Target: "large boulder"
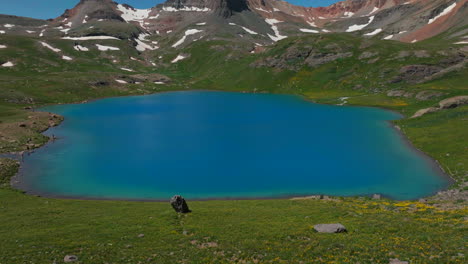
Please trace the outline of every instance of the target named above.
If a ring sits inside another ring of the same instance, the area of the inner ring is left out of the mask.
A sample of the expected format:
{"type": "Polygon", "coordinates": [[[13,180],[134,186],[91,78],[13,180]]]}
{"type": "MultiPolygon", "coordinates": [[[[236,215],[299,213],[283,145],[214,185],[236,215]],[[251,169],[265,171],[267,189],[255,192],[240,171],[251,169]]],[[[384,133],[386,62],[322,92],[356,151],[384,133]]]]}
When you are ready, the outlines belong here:
{"type": "Polygon", "coordinates": [[[170,200],[170,202],[172,206],[177,213],[190,213],[191,211],[188,206],[185,200],[182,196],[178,195],[174,195],[170,200]]]}
{"type": "Polygon", "coordinates": [[[444,109],[455,108],[462,105],[468,104],[468,96],[455,96],[457,97],[453,97],[445,99],[439,102],[439,105],[441,109],[444,109]]]}
{"type": "Polygon", "coordinates": [[[322,233],[340,233],[347,232],[347,229],[341,224],[338,223],[334,224],[318,224],[314,226],[314,230],[317,232],[322,233]]]}

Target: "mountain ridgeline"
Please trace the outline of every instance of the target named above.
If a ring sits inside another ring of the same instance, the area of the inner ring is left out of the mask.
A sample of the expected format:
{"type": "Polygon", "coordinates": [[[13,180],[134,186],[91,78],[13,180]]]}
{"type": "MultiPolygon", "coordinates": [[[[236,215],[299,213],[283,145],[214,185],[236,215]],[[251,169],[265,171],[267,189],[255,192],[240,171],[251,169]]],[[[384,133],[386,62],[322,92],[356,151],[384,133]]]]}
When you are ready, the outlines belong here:
{"type": "MultiPolygon", "coordinates": [[[[132,32],[139,31],[164,36],[181,34],[189,27],[198,23],[206,23],[210,36],[230,32],[226,27],[235,25],[245,28],[244,33],[250,33],[251,43],[258,39],[268,42],[274,42],[289,36],[297,36],[318,33],[345,32],[357,34],[366,37],[376,37],[388,40],[397,40],[405,42],[417,42],[450,30],[454,31],[449,37],[455,40],[463,37],[468,21],[464,19],[468,11],[468,2],[464,0],[350,0],[339,2],[328,7],[312,8],[297,6],[279,0],[169,0],[150,9],[137,9],[125,4],[118,4],[110,0],[82,0],[73,8],[65,11],[63,15],[48,22],[49,28],[42,32],[43,36],[59,34],[79,36],[107,33],[122,38],[129,38],[133,35],[115,33],[112,27],[123,27],[132,32]],[[95,24],[100,28],[108,31],[96,32],[88,29],[95,24]],[[114,25],[119,23],[129,23],[135,27],[114,25]]],[[[240,38],[239,34],[231,32],[232,38],[240,38]]]]}

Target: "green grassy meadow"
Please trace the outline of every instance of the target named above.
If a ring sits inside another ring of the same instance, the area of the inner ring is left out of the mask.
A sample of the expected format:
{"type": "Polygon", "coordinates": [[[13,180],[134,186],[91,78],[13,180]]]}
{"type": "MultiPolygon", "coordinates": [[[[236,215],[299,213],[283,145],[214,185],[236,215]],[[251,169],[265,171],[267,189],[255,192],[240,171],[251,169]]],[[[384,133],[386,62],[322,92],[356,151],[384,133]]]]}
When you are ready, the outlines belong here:
{"type": "Polygon", "coordinates": [[[466,209],[440,210],[428,204],[415,202],[395,202],[384,200],[373,201],[366,198],[342,198],[331,200],[274,200],[212,201],[189,202],[192,213],[185,215],[176,214],[168,203],[154,202],[90,201],[51,199],[28,196],[15,191],[2,189],[0,193],[0,204],[2,219],[0,223],[0,263],[61,263],[65,254],[77,255],[80,263],[387,263],[392,258],[418,263],[466,263],[466,209]],[[348,229],[348,233],[334,234],[316,233],[312,228],[316,223],[343,223],[348,229]]]}

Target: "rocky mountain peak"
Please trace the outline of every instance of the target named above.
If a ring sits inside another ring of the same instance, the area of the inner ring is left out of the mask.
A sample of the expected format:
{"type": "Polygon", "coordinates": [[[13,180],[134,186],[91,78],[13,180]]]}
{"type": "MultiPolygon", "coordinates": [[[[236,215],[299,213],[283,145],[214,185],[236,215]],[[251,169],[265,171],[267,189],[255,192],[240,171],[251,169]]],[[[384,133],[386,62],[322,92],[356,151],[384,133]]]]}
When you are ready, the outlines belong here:
{"type": "Polygon", "coordinates": [[[160,6],[163,6],[163,9],[170,10],[178,10],[204,11],[210,11],[224,17],[228,17],[237,12],[241,12],[249,9],[248,4],[248,0],[169,0],[164,3],[160,6]]]}

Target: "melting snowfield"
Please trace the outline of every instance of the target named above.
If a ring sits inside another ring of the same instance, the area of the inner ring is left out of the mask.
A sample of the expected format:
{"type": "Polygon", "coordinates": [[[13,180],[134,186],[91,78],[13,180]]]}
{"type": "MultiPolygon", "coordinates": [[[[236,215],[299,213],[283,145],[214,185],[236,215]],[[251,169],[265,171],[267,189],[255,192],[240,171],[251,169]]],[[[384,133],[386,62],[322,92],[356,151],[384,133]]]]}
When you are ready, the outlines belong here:
{"type": "Polygon", "coordinates": [[[369,20],[368,23],[360,25],[355,24],[355,25],[350,26],[346,31],[347,32],[351,32],[358,31],[363,29],[369,25],[371,24],[375,17],[376,16],[371,16],[370,18],[369,16],[369,20]]]}
{"type": "Polygon", "coordinates": [[[106,46],[98,44],[96,44],[96,47],[101,51],[109,51],[109,50],[113,51],[120,50],[120,48],[110,46],[106,46]]]}
{"type": "Polygon", "coordinates": [[[187,37],[188,36],[196,34],[201,32],[204,30],[193,29],[190,29],[186,30],[183,37],[171,46],[174,48],[177,47],[185,42],[185,41],[187,37]]]}

